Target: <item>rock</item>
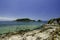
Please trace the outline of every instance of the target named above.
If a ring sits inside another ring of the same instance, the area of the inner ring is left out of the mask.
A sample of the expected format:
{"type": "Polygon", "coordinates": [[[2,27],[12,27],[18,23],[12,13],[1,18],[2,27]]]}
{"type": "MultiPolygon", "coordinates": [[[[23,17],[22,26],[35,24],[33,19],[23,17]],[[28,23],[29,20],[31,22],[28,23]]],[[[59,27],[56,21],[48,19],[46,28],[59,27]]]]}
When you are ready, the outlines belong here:
{"type": "Polygon", "coordinates": [[[59,24],[60,26],[60,18],[53,18],[55,19],[50,19],[48,22],[48,24],[59,24]]]}

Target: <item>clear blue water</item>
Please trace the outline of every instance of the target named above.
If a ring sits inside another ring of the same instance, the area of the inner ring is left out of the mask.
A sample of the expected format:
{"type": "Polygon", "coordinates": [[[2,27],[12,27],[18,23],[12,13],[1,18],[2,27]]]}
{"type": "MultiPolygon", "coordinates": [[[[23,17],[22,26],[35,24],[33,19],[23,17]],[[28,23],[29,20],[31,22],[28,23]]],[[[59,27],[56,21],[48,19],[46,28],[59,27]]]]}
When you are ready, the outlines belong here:
{"type": "Polygon", "coordinates": [[[48,22],[44,21],[45,22],[21,22],[9,21],[0,21],[0,34],[6,33],[9,32],[14,32],[20,30],[30,29],[31,30],[35,29],[48,22]]]}

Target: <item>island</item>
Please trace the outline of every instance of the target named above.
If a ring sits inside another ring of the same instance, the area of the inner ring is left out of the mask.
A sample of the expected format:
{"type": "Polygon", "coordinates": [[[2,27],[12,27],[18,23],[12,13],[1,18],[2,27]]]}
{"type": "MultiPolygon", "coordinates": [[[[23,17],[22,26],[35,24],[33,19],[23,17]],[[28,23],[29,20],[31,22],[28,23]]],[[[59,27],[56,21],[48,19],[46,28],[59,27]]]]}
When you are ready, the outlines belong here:
{"type": "Polygon", "coordinates": [[[32,20],[28,18],[24,18],[20,19],[16,19],[15,21],[20,22],[35,22],[35,20],[32,20]]]}
{"type": "Polygon", "coordinates": [[[37,22],[41,22],[41,20],[37,20],[37,22]]]}

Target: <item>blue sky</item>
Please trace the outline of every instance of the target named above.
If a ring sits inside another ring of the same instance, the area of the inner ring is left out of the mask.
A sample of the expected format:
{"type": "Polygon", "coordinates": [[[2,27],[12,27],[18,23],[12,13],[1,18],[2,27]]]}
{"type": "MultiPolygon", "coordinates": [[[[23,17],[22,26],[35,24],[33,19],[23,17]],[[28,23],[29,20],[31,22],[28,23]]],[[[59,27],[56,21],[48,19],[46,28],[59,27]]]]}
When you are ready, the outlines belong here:
{"type": "Polygon", "coordinates": [[[48,20],[52,18],[56,18],[60,17],[60,0],[0,0],[0,20],[12,20],[18,18],[29,18],[37,20],[39,19],[44,20],[48,20]]]}

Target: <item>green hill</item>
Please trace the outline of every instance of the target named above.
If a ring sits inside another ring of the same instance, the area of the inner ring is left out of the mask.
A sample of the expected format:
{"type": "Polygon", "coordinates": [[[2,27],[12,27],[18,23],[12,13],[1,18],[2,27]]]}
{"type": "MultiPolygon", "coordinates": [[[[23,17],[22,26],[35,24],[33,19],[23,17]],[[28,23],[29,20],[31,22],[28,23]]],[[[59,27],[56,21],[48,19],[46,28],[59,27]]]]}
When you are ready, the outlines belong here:
{"type": "Polygon", "coordinates": [[[28,18],[23,18],[21,19],[16,19],[15,21],[27,22],[33,21],[34,22],[36,20],[32,20],[28,18]]]}

